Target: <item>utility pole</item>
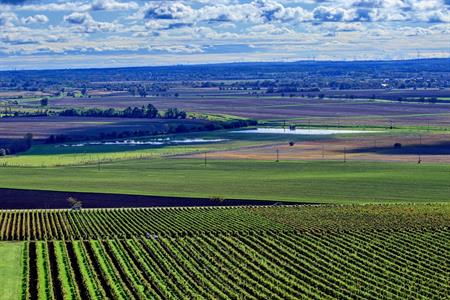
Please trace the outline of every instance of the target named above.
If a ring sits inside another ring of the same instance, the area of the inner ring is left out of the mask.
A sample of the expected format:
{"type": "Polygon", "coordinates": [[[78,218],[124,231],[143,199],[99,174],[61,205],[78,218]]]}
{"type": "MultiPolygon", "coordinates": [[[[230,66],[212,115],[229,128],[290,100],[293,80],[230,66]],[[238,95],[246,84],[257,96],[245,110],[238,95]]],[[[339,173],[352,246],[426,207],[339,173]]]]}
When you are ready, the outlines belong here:
{"type": "Polygon", "coordinates": [[[322,145],[322,159],[326,158],[325,157],[325,152],[324,145],[322,145]]]}
{"type": "Polygon", "coordinates": [[[207,165],[207,154],[205,151],[204,156],[204,167],[208,166],[207,165]]]}
{"type": "Polygon", "coordinates": [[[346,149],[344,146],[344,164],[347,160],[346,159],[346,149]]]}
{"type": "Polygon", "coordinates": [[[279,149],[277,149],[276,152],[276,162],[279,162],[279,149]]]}

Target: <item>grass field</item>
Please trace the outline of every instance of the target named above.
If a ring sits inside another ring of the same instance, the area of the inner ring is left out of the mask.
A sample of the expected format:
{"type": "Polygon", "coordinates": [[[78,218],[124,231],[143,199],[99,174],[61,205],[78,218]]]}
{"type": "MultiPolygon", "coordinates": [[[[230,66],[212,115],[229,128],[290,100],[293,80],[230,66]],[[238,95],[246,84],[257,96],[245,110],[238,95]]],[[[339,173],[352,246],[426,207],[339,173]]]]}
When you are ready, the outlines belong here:
{"type": "Polygon", "coordinates": [[[0,242],[0,300],[10,300],[19,299],[20,291],[20,287],[22,279],[22,260],[23,243],[19,242],[0,242]]]}
{"type": "Polygon", "coordinates": [[[172,158],[113,163],[96,166],[63,167],[45,168],[32,168],[4,167],[0,168],[0,187],[34,189],[153,195],[199,197],[221,196],[225,198],[298,201],[303,202],[343,203],[390,202],[448,202],[450,191],[450,165],[402,163],[318,161],[288,161],[284,162],[241,160],[208,160],[205,167],[203,159],[172,158]]]}

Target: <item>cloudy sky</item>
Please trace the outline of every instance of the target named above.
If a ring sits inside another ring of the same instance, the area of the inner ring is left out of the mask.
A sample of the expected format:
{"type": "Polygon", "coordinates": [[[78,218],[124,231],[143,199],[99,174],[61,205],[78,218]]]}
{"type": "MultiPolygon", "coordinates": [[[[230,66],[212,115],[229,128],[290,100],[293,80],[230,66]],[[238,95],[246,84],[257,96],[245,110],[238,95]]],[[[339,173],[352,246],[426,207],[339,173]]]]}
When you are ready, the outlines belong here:
{"type": "Polygon", "coordinates": [[[287,61],[312,59],[323,60],[400,59],[423,57],[450,57],[450,0],[213,0],[160,1],[118,0],[78,0],[73,1],[47,0],[0,0],[0,69],[27,69],[159,65],[247,61],[287,61]]]}

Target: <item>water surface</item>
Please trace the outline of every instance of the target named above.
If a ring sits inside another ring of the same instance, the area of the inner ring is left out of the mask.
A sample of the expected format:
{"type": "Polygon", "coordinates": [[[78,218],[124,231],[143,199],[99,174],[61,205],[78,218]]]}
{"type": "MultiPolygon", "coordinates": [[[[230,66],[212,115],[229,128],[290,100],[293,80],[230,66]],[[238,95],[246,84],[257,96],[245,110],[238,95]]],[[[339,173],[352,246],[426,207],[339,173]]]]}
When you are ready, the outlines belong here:
{"type": "Polygon", "coordinates": [[[370,133],[381,132],[379,131],[356,130],[334,129],[293,129],[285,128],[287,129],[279,128],[258,128],[254,129],[235,131],[232,132],[239,133],[249,133],[272,134],[281,134],[304,135],[329,135],[342,134],[363,133],[370,133]]]}

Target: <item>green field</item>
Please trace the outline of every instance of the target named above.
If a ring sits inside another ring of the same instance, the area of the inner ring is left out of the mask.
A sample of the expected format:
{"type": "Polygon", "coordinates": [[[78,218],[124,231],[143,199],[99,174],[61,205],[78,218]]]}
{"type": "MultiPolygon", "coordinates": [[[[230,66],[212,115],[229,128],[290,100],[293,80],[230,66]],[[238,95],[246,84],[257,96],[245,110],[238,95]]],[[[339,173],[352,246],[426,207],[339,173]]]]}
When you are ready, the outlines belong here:
{"type": "Polygon", "coordinates": [[[103,164],[99,166],[73,166],[40,168],[0,167],[0,187],[49,190],[116,193],[191,197],[221,196],[227,199],[257,199],[333,203],[400,202],[448,202],[450,193],[450,165],[442,165],[405,163],[314,161],[290,161],[284,162],[241,160],[208,160],[205,167],[203,159],[168,158],[103,164]]]}
{"type": "Polygon", "coordinates": [[[0,242],[0,300],[8,300],[19,299],[20,295],[20,289],[22,278],[22,259],[23,243],[19,242],[0,242]]]}

